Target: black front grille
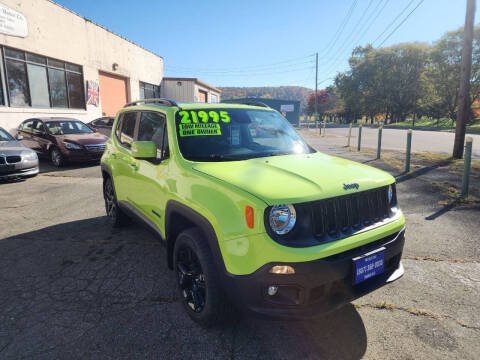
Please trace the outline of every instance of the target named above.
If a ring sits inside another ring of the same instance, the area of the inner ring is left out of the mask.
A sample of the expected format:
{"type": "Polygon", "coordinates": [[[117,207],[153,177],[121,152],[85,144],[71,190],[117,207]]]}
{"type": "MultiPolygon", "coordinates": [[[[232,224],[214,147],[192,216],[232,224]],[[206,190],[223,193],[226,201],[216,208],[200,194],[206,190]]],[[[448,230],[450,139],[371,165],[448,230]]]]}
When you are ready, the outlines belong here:
{"type": "Polygon", "coordinates": [[[384,220],[389,217],[388,190],[388,186],[357,193],[319,201],[312,203],[311,212],[313,228],[313,235],[320,240],[328,237],[333,238],[342,237],[384,220]]]}
{"type": "Polygon", "coordinates": [[[0,157],[0,165],[2,165],[6,163],[5,157],[0,157]]]}
{"type": "Polygon", "coordinates": [[[7,156],[6,159],[7,163],[11,164],[20,162],[21,161],[21,157],[19,156],[7,156]]]}

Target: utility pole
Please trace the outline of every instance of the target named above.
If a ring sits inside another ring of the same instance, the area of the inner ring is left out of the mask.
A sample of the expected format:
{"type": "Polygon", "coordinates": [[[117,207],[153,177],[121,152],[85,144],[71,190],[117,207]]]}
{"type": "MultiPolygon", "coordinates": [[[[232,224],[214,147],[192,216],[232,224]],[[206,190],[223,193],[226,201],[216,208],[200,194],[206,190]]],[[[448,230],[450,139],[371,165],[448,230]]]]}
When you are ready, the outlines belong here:
{"type": "Polygon", "coordinates": [[[315,83],[315,93],[314,97],[315,103],[314,113],[315,121],[315,126],[317,125],[318,111],[318,105],[317,94],[318,88],[317,90],[318,84],[318,53],[316,53],[316,64],[315,83]]]}
{"type": "Polygon", "coordinates": [[[456,120],[456,126],[455,139],[453,151],[453,158],[458,159],[462,158],[463,156],[464,145],[467,119],[470,113],[470,83],[472,59],[472,52],[473,32],[475,8],[475,0],[467,0],[467,4],[462,51],[460,79],[460,85],[458,97],[458,108],[456,120]]]}

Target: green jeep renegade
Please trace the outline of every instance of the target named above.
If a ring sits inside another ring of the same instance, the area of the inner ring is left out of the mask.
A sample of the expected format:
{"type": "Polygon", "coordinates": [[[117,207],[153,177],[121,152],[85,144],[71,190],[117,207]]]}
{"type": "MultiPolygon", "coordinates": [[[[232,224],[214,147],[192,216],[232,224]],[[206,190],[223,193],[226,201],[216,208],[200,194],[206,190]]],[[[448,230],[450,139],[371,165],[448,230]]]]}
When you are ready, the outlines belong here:
{"type": "Polygon", "coordinates": [[[139,218],[158,234],[166,249],[168,267],[176,272],[179,293],[188,314],[196,321],[207,327],[226,319],[233,306],[256,314],[293,319],[310,317],[336,308],[401,277],[404,271],[401,261],[404,239],[405,219],[397,204],[394,178],[386,173],[371,167],[318,152],[307,144],[278,112],[260,103],[236,104],[179,104],[167,99],[148,99],[126,105],[117,115],[101,163],[106,211],[113,226],[120,226],[128,222],[127,215],[139,218]]]}

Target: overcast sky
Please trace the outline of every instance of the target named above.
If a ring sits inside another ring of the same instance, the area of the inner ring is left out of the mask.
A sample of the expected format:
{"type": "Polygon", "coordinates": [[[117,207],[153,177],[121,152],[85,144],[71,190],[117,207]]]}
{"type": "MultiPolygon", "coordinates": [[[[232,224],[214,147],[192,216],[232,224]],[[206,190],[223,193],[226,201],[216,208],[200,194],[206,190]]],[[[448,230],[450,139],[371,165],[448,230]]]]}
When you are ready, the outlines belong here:
{"type": "MultiPolygon", "coordinates": [[[[430,43],[438,39],[446,32],[464,25],[466,0],[376,0],[266,0],[214,1],[102,0],[57,0],[58,3],[99,24],[160,55],[165,59],[165,76],[196,77],[215,86],[265,86],[298,85],[314,88],[314,53],[319,52],[319,76],[320,88],[328,85],[335,73],[346,69],[348,57],[355,46],[371,43],[375,46],[387,46],[401,42],[421,41],[430,43]],[[409,13],[407,20],[394,31],[409,13]]],[[[477,10],[476,23],[479,18],[477,10]]]]}

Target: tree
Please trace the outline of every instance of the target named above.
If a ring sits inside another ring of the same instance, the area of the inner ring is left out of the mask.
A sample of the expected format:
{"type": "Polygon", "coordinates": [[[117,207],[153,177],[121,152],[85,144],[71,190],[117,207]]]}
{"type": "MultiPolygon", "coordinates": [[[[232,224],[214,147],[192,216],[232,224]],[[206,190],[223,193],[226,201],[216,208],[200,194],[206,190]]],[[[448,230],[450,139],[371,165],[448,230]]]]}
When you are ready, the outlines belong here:
{"type": "Polygon", "coordinates": [[[345,104],[346,114],[354,114],[355,119],[358,115],[364,115],[370,118],[372,122],[376,115],[384,113],[386,122],[389,117],[397,120],[404,121],[408,113],[416,112],[421,94],[421,81],[428,57],[428,45],[415,43],[413,44],[401,44],[387,48],[375,49],[370,45],[354,49],[349,60],[350,68],[348,72],[337,75],[335,83],[345,104]]]}
{"type": "MultiPolygon", "coordinates": [[[[329,95],[327,89],[317,90],[318,113],[321,115],[326,111],[329,104],[329,95]]],[[[315,110],[315,93],[313,92],[307,97],[306,104],[306,110],[307,114],[311,115],[314,114],[315,110]]]]}

